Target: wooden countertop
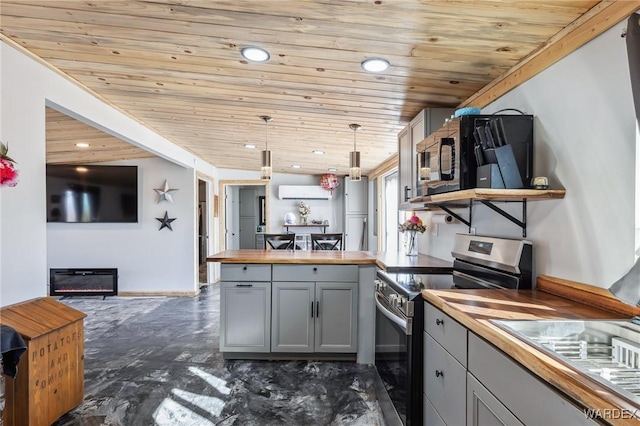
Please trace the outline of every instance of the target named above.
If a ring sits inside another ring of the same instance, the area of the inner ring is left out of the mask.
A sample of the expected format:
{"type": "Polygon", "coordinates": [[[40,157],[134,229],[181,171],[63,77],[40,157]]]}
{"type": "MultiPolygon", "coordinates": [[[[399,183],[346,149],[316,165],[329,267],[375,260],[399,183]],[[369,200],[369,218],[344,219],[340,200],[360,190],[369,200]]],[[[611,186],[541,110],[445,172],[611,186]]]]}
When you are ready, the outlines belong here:
{"type": "Polygon", "coordinates": [[[376,265],[376,257],[375,253],[362,251],[326,251],[318,250],[316,251],[306,250],[227,250],[205,258],[207,262],[234,263],[263,264],[339,264],[372,265],[376,265]]]}
{"type": "Polygon", "coordinates": [[[391,273],[396,273],[437,274],[451,274],[453,267],[452,262],[437,258],[428,255],[420,254],[416,256],[407,256],[403,253],[399,252],[379,252],[376,256],[376,264],[379,268],[391,273]]]}
{"type": "MultiPolygon", "coordinates": [[[[538,280],[538,290],[423,290],[423,298],[440,309],[460,323],[498,348],[537,376],[587,408],[600,409],[626,410],[626,414],[635,413],[640,417],[640,405],[635,404],[612,393],[605,387],[587,376],[568,368],[550,356],[490,322],[493,319],[615,319],[632,317],[640,308],[629,307],[617,309],[620,313],[589,306],[590,300],[581,298],[600,292],[589,291],[595,287],[574,283],[571,299],[552,294],[567,280],[557,280],[551,277],[540,276],[538,280]],[[578,290],[584,286],[584,295],[578,290]],[[576,301],[583,301],[585,305],[576,301]]],[[[606,420],[612,424],[619,425],[638,425],[638,418],[620,418],[606,420]]],[[[567,292],[561,287],[559,292],[567,292]]],[[[601,305],[597,299],[594,304],[601,305]]],[[[598,297],[605,297],[602,293],[598,297]]]]}

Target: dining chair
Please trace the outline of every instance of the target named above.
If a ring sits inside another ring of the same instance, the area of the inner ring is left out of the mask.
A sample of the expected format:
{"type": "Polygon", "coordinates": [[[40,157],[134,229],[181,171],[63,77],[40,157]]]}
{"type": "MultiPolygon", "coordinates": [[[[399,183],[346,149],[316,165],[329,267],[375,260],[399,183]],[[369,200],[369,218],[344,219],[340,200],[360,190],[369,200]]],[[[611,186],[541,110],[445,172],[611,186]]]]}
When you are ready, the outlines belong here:
{"type": "Polygon", "coordinates": [[[311,242],[312,250],[343,250],[343,233],[315,233],[311,235],[311,242]]]}
{"type": "Polygon", "coordinates": [[[295,250],[295,234],[264,234],[265,246],[266,250],[295,250]]]}

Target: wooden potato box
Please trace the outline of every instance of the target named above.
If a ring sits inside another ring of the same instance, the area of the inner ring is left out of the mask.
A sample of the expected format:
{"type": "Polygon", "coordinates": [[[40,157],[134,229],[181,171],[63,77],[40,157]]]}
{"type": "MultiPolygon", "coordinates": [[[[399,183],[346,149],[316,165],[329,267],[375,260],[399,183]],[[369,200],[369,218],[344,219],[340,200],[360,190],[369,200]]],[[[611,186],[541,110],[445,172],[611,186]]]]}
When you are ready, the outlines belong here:
{"type": "Polygon", "coordinates": [[[5,375],[5,389],[6,405],[3,414],[4,424],[8,426],[29,426],[50,425],[64,414],[81,404],[84,397],[84,355],[83,318],[87,315],[49,297],[44,297],[8,306],[0,309],[0,323],[14,328],[23,338],[28,348],[18,363],[18,372],[15,380],[5,375]]]}

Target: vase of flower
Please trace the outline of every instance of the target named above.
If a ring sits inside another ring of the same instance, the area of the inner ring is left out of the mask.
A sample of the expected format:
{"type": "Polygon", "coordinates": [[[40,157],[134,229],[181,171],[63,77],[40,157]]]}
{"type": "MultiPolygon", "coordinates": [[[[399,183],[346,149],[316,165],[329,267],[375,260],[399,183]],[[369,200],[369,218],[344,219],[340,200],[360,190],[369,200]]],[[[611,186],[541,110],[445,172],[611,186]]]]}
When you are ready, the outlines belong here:
{"type": "Polygon", "coordinates": [[[425,232],[426,228],[420,218],[414,215],[411,218],[407,219],[404,223],[400,224],[398,230],[401,232],[405,233],[404,238],[404,251],[405,255],[410,256],[418,256],[418,247],[417,234],[425,232]]]}
{"type": "Polygon", "coordinates": [[[405,255],[410,256],[417,256],[418,252],[417,235],[417,231],[409,231],[405,233],[404,240],[404,247],[405,255]]]}
{"type": "Polygon", "coordinates": [[[303,202],[305,201],[300,201],[299,206],[299,213],[302,226],[303,225],[307,225],[307,221],[308,215],[311,211],[310,206],[303,202]]]}

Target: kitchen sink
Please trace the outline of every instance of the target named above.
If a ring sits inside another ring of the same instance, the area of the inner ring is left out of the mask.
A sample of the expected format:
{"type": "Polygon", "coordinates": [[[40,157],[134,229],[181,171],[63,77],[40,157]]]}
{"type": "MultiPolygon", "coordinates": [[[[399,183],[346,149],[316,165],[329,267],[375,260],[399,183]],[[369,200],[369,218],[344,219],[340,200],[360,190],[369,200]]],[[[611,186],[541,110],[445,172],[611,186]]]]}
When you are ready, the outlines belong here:
{"type": "Polygon", "coordinates": [[[591,377],[617,394],[634,404],[640,406],[640,321],[634,320],[493,320],[491,322],[508,332],[545,352],[569,367],[591,377]]]}

